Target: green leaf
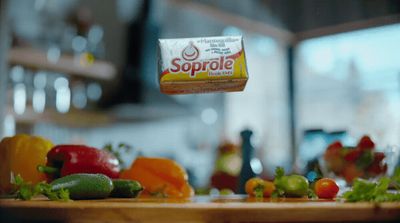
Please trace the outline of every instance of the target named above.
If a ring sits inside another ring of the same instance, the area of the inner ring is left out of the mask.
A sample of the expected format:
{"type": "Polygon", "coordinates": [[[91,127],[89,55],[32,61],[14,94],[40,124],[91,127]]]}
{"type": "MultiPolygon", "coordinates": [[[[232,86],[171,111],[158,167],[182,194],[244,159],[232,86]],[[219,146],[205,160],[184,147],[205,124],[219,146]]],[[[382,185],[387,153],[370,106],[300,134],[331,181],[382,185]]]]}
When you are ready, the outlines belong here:
{"type": "Polygon", "coordinates": [[[275,179],[278,179],[284,176],[285,174],[284,168],[280,167],[276,167],[275,172],[275,179]]]}
{"type": "Polygon", "coordinates": [[[315,194],[314,190],[313,190],[309,188],[308,191],[308,198],[316,199],[319,197],[315,194]]]}
{"type": "Polygon", "coordinates": [[[271,196],[272,198],[276,198],[283,197],[284,195],[284,190],[280,189],[281,188],[276,188],[275,191],[272,192],[271,196]]]}
{"type": "Polygon", "coordinates": [[[19,175],[15,176],[14,180],[14,184],[17,186],[18,186],[22,185],[23,181],[22,177],[18,174],[19,175]]]}
{"type": "Polygon", "coordinates": [[[389,185],[392,179],[387,177],[383,177],[377,182],[372,182],[364,180],[357,179],[353,184],[353,186],[351,190],[344,193],[342,196],[346,201],[351,202],[365,201],[372,202],[387,202],[400,201],[400,194],[398,190],[396,193],[391,193],[388,191],[389,185]]]}
{"type": "Polygon", "coordinates": [[[274,193],[273,191],[272,197],[276,197],[274,198],[280,197],[284,197],[285,193],[284,186],[282,182],[285,175],[285,173],[284,168],[280,167],[276,167],[275,172],[275,177],[274,182],[275,188],[276,186],[274,193]]]}
{"type": "Polygon", "coordinates": [[[44,182],[40,182],[40,183],[34,185],[30,183],[25,182],[22,178],[22,177],[18,175],[15,179],[14,185],[18,188],[16,194],[16,199],[26,200],[30,200],[34,197],[41,194],[47,197],[51,200],[64,201],[68,201],[69,199],[69,194],[68,190],[52,191],[52,187],[51,185],[44,182]]]}
{"type": "Polygon", "coordinates": [[[258,184],[260,185],[257,185],[254,189],[254,193],[256,198],[263,198],[264,192],[264,185],[258,184]]]}
{"type": "Polygon", "coordinates": [[[69,201],[70,199],[70,195],[69,191],[65,189],[62,189],[58,191],[59,195],[58,198],[59,196],[59,200],[65,201],[69,201]]]}
{"type": "Polygon", "coordinates": [[[387,177],[382,177],[378,182],[377,186],[375,190],[375,193],[383,193],[387,192],[387,191],[389,187],[389,185],[391,181],[391,179],[387,177]]]}
{"type": "Polygon", "coordinates": [[[369,150],[366,151],[365,150],[357,160],[356,162],[356,166],[360,169],[364,169],[371,165],[373,163],[374,157],[373,151],[369,150]]]}
{"type": "Polygon", "coordinates": [[[31,200],[33,194],[30,186],[28,185],[22,185],[17,192],[17,199],[26,200],[31,200]]]}
{"type": "Polygon", "coordinates": [[[133,147],[125,143],[120,143],[116,145],[118,146],[114,146],[110,143],[108,143],[103,146],[103,150],[105,150],[110,153],[114,155],[118,160],[121,168],[123,169],[127,167],[125,163],[122,158],[123,156],[124,155],[131,152],[132,148],[133,147]]]}
{"type": "Polygon", "coordinates": [[[18,175],[14,177],[13,176],[12,183],[17,189],[16,194],[16,199],[26,200],[30,200],[34,195],[34,190],[32,185],[28,183],[24,182],[24,181],[20,175],[18,175]]]}
{"type": "Polygon", "coordinates": [[[396,187],[400,188],[400,167],[397,167],[394,172],[392,178],[391,176],[392,181],[395,185],[396,187]]]}
{"type": "Polygon", "coordinates": [[[70,199],[69,195],[69,191],[65,189],[61,189],[56,191],[53,191],[51,185],[47,184],[43,185],[42,186],[42,194],[46,196],[49,199],[55,201],[69,201],[70,199]]]}

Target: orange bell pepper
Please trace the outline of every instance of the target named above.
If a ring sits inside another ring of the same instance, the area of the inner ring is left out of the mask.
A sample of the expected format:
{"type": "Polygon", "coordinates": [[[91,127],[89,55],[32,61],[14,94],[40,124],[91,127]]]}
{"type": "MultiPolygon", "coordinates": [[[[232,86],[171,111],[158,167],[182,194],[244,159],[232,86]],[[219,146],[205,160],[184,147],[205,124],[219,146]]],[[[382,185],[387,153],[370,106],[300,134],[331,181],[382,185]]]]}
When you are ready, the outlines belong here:
{"type": "Polygon", "coordinates": [[[192,196],[194,193],[193,188],[189,185],[188,180],[188,176],[184,168],[174,161],[169,159],[161,158],[152,158],[140,157],[135,160],[130,168],[121,172],[120,178],[127,179],[135,180],[140,182],[145,188],[142,194],[149,195],[160,194],[167,197],[180,198],[186,198],[192,196]]]}
{"type": "Polygon", "coordinates": [[[48,151],[54,146],[49,140],[36,136],[31,136],[23,134],[18,135],[4,138],[0,143],[0,194],[8,193],[12,192],[13,188],[11,183],[12,179],[12,175],[19,175],[26,181],[34,184],[45,180],[46,178],[45,174],[38,172],[36,168],[39,165],[45,165],[47,160],[46,156],[48,151]]]}

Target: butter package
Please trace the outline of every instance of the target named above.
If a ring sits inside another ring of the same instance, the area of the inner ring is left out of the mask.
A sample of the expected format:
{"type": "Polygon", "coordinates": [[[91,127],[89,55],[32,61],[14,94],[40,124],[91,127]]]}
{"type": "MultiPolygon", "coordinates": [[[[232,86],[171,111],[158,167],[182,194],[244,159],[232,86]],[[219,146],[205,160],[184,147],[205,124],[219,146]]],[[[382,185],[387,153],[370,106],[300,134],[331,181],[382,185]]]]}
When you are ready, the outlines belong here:
{"type": "Polygon", "coordinates": [[[183,94],[196,93],[221,92],[242,91],[245,87],[248,77],[243,40],[241,36],[225,36],[221,37],[184,38],[178,39],[159,39],[159,82],[161,92],[167,94],[183,94]]]}

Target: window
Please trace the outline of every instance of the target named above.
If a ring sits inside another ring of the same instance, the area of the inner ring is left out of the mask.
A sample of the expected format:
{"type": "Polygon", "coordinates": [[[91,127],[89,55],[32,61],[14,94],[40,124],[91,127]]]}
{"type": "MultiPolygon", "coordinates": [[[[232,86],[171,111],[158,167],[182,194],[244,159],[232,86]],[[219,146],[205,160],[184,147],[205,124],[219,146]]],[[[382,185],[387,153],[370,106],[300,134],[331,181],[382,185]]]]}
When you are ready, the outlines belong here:
{"type": "Polygon", "coordinates": [[[297,127],[296,131],[298,137],[302,137],[302,131],[309,129],[321,128],[328,131],[346,130],[350,138],[349,143],[354,143],[354,140],[364,134],[370,134],[380,146],[400,143],[400,110],[400,24],[385,26],[306,40],[299,45],[296,52],[296,73],[297,127]]]}

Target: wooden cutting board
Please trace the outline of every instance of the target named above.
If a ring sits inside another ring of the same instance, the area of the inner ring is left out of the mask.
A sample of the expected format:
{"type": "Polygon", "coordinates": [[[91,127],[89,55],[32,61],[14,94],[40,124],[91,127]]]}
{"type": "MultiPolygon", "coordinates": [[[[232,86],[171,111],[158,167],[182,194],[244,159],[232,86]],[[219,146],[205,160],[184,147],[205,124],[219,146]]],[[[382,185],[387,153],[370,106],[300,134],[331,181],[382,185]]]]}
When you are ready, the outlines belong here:
{"type": "Polygon", "coordinates": [[[210,197],[206,196],[199,196],[186,200],[154,198],[120,199],[90,200],[63,202],[48,201],[44,197],[29,201],[22,201],[10,199],[0,199],[0,222],[12,222],[16,220],[41,222],[45,221],[58,222],[211,222],[238,223],[279,222],[328,222],[384,221],[400,222],[400,203],[383,203],[379,204],[367,203],[346,203],[326,200],[285,199],[275,200],[267,199],[263,200],[249,199],[243,196],[210,197]]]}

